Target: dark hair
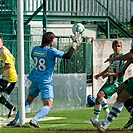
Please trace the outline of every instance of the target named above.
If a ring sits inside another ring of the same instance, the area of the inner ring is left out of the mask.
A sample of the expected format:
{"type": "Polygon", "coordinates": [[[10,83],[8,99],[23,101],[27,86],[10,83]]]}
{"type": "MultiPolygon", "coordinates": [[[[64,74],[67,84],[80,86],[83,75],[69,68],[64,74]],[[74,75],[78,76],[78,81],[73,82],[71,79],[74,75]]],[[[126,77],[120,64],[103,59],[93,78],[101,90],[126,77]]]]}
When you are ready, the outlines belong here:
{"type": "Polygon", "coordinates": [[[1,35],[0,34],[0,39],[3,39],[1,35]]]}
{"type": "Polygon", "coordinates": [[[130,20],[130,23],[132,26],[133,22],[133,15],[130,20]]]}
{"type": "Polygon", "coordinates": [[[44,33],[42,37],[42,41],[41,46],[43,47],[48,45],[52,43],[53,39],[55,38],[55,34],[52,32],[48,32],[44,33]]]}
{"type": "Polygon", "coordinates": [[[119,44],[120,43],[122,45],[121,41],[117,40],[114,40],[112,43],[112,48],[116,45],[114,44],[119,44]]]}

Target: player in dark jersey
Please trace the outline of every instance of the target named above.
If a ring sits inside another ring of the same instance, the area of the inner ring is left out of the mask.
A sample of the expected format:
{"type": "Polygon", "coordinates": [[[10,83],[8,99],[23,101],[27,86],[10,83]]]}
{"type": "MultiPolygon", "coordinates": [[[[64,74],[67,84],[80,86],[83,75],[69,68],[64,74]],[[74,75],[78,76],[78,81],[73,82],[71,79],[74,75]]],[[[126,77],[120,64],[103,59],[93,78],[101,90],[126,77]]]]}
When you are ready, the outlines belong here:
{"type": "MultiPolygon", "coordinates": [[[[37,121],[47,115],[52,109],[53,100],[54,96],[53,89],[52,74],[53,76],[54,67],[56,62],[56,58],[70,59],[72,56],[75,50],[80,38],[80,34],[75,34],[75,36],[71,37],[73,41],[72,45],[67,53],[65,53],[62,51],[58,50],[55,48],[53,46],[55,42],[55,34],[52,32],[46,32],[42,37],[42,42],[40,46],[36,46],[32,49],[31,56],[34,61],[34,67],[30,73],[28,77],[28,78],[31,82],[31,84],[29,88],[29,93],[26,101],[25,102],[25,111],[30,106],[33,101],[39,94],[40,91],[41,95],[41,98],[44,106],[38,110],[38,111],[34,117],[29,121],[30,125],[35,127],[39,128],[40,126],[37,121]]],[[[12,126],[16,124],[19,118],[19,113],[18,111],[15,117],[7,126],[12,126]]]]}

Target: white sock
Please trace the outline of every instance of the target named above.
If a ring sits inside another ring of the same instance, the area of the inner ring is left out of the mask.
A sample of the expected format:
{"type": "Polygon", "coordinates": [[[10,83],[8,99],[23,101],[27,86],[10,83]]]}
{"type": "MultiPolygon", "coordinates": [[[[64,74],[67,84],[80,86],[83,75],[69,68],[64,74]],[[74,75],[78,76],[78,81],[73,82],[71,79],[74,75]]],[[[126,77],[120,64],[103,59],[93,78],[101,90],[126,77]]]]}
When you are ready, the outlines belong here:
{"type": "Polygon", "coordinates": [[[109,109],[107,101],[105,98],[101,98],[99,101],[106,115],[106,117],[107,117],[109,113],[109,109]]]}
{"type": "Polygon", "coordinates": [[[98,121],[100,112],[101,110],[101,105],[99,104],[97,105],[95,105],[94,108],[94,119],[98,121]]]}
{"type": "Polygon", "coordinates": [[[116,101],[113,106],[111,110],[110,111],[109,115],[108,115],[107,119],[105,119],[103,123],[104,123],[104,128],[107,128],[110,124],[111,122],[115,120],[115,119],[121,112],[123,108],[124,105],[125,104],[119,101],[116,101]]]}
{"type": "Polygon", "coordinates": [[[50,111],[50,107],[48,106],[42,106],[44,107],[40,108],[36,114],[32,119],[35,123],[38,119],[42,118],[47,115],[50,111]]]}

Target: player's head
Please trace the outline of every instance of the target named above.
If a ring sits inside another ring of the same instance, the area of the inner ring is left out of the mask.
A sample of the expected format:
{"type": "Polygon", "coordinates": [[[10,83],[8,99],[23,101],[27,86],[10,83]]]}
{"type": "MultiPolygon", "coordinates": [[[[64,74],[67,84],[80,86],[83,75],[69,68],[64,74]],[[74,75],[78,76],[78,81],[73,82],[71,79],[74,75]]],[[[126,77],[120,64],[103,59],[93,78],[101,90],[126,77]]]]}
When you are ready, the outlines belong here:
{"type": "Polygon", "coordinates": [[[133,36],[133,15],[130,20],[130,27],[131,33],[133,36]]]}
{"type": "Polygon", "coordinates": [[[43,47],[48,46],[53,46],[55,37],[55,34],[52,32],[47,32],[43,34],[42,38],[42,42],[41,46],[43,47]]]}
{"type": "Polygon", "coordinates": [[[122,45],[121,41],[117,40],[114,40],[112,43],[112,47],[115,55],[116,55],[120,54],[122,49],[122,45]]]}

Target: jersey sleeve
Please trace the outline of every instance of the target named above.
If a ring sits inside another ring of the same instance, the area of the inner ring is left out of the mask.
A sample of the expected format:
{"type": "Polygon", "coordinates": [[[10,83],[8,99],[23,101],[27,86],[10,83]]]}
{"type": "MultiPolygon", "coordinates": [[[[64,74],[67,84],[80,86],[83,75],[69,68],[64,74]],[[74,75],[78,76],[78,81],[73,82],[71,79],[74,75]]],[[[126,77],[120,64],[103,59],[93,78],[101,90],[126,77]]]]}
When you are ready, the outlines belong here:
{"type": "Polygon", "coordinates": [[[65,52],[58,50],[57,49],[52,47],[50,53],[51,56],[54,57],[63,58],[61,57],[65,54],[63,53],[65,52]]]}
{"type": "Polygon", "coordinates": [[[13,57],[11,58],[11,57],[8,53],[4,53],[3,55],[4,63],[7,64],[5,63],[11,64],[11,60],[13,59],[13,57]]]}

